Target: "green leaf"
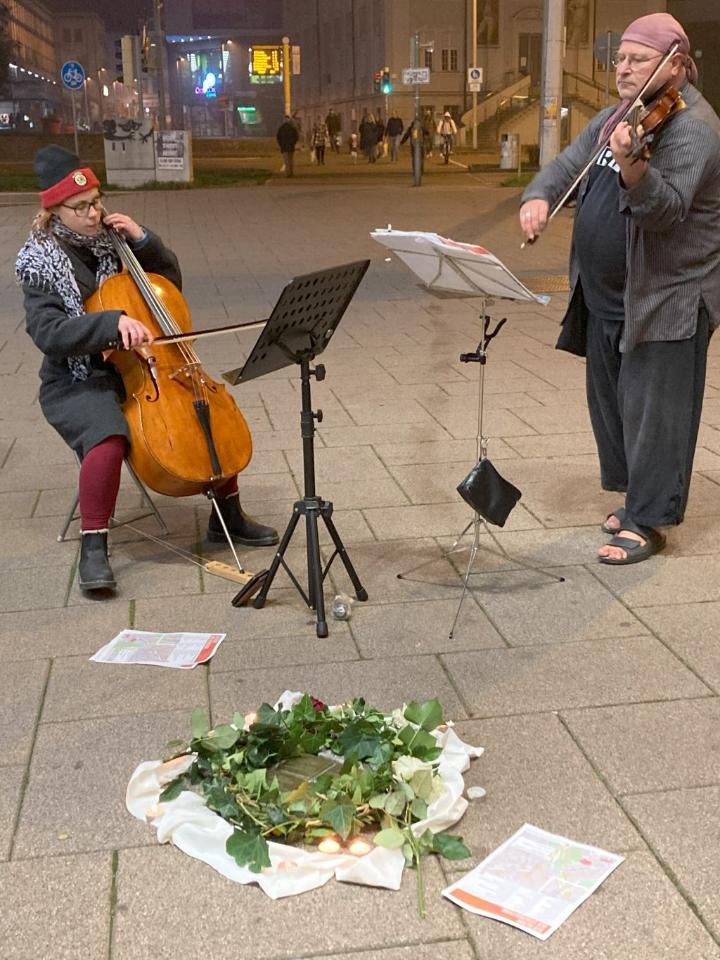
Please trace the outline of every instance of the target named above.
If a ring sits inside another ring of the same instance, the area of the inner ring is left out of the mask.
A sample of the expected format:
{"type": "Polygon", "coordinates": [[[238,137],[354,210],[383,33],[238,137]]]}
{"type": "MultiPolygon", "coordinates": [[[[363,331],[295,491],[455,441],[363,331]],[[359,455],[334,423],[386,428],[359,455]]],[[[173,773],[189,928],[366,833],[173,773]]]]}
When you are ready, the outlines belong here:
{"type": "Polygon", "coordinates": [[[455,836],[444,833],[438,833],[433,836],[433,850],[442,856],[450,860],[458,860],[467,858],[471,856],[470,851],[459,836],[455,836]]]}
{"type": "Polygon", "coordinates": [[[375,809],[384,810],[387,798],[387,794],[377,794],[369,798],[368,802],[371,809],[375,809]]]}
{"type": "Polygon", "coordinates": [[[267,703],[263,703],[257,712],[257,721],[258,723],[270,726],[281,726],[283,722],[282,719],[282,711],[276,710],[267,703]]]}
{"type": "Polygon", "coordinates": [[[355,816],[356,809],[353,803],[345,799],[339,801],[333,800],[329,800],[324,803],[320,809],[320,818],[326,823],[330,824],[342,839],[347,839],[352,829],[353,820],[355,816]]]}
{"type": "Polygon", "coordinates": [[[226,850],[239,866],[248,866],[252,873],[260,873],[264,867],[270,867],[271,863],[268,851],[268,844],[259,831],[242,831],[236,828],[226,842],[226,850]]]}
{"type": "Polygon", "coordinates": [[[211,739],[216,747],[223,750],[228,750],[236,743],[240,736],[240,732],[232,726],[228,724],[218,726],[214,730],[211,739]]]}
{"type": "Polygon", "coordinates": [[[399,732],[399,738],[406,747],[410,755],[414,756],[422,760],[434,760],[441,754],[442,748],[438,746],[437,741],[428,733],[423,730],[408,725],[399,732]]]}
{"type": "Polygon", "coordinates": [[[443,715],[442,706],[436,698],[420,703],[412,701],[405,707],[404,715],[407,720],[415,724],[425,731],[432,731],[443,722],[443,715]]]}
{"type": "Polygon", "coordinates": [[[425,800],[418,797],[412,801],[410,809],[414,817],[419,820],[424,820],[427,815],[428,806],[425,800]]]}
{"type": "Polygon", "coordinates": [[[400,830],[396,828],[388,828],[378,832],[374,837],[374,843],[379,846],[389,849],[400,849],[406,842],[405,834],[400,830]]]}
{"type": "Polygon", "coordinates": [[[191,728],[193,739],[200,739],[206,737],[209,730],[209,725],[206,713],[200,706],[193,709],[191,717],[191,728]]]}
{"type": "Polygon", "coordinates": [[[160,794],[159,797],[159,802],[168,802],[173,800],[178,797],[185,787],[185,777],[179,777],[166,786],[160,794]]]}
{"type": "Polygon", "coordinates": [[[393,817],[397,817],[401,816],[406,806],[407,799],[403,791],[397,790],[387,796],[384,808],[386,813],[393,817]]]}
{"type": "Polygon", "coordinates": [[[410,781],[410,785],[416,797],[420,798],[427,801],[431,797],[433,789],[433,776],[432,771],[428,769],[418,770],[413,776],[410,781]]]}

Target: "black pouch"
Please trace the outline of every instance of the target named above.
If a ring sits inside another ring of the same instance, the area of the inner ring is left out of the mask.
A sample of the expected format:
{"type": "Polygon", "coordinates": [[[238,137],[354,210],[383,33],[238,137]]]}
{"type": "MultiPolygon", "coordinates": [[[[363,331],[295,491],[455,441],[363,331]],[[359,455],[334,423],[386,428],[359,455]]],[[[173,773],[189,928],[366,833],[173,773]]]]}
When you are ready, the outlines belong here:
{"type": "Polygon", "coordinates": [[[465,501],[488,522],[502,527],[521,496],[521,491],[499,474],[489,459],[483,458],[473,468],[464,480],[458,485],[457,490],[465,501]]]}

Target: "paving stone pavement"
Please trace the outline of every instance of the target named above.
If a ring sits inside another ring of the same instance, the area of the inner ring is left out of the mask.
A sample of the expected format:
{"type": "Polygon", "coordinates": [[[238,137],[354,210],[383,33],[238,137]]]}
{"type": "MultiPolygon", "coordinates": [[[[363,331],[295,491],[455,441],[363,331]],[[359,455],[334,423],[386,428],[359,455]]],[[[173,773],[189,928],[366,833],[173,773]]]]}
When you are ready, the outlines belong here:
{"type": "MultiPolygon", "coordinates": [[[[77,486],[74,459],[45,423],[37,406],[38,352],[26,335],[11,270],[34,209],[26,203],[0,206],[0,545],[4,572],[0,588],[0,952],[1,960],[200,960],[423,960],[440,956],[452,960],[708,960],[720,958],[720,764],[720,359],[716,342],[711,348],[705,409],[687,522],[670,534],[665,554],[626,570],[598,565],[599,524],[618,499],[601,491],[583,394],[584,363],[552,349],[566,294],[554,294],[550,306],[497,303],[490,312],[509,321],[488,352],[485,414],[490,456],[524,494],[504,529],[484,534],[453,638],[449,638],[468,552],[446,553],[470,517],[454,488],[474,463],[478,372],[458,360],[479,341],[478,301],[433,296],[368,236],[376,226],[432,230],[459,240],[483,243],[527,280],[564,274],[571,221],[563,214],[539,243],[521,252],[515,217],[517,194],[462,175],[451,183],[289,184],[203,191],[138,193],[112,197],[109,205],[153,226],[181,258],[186,295],[198,329],[263,318],[291,276],[358,258],[371,257],[372,265],[323,359],[328,378],[313,386],[313,404],[325,412],[316,437],[317,490],[335,505],[334,520],[370,597],[344,624],[331,621],[329,638],[316,637],[313,618],[283,572],[272,587],[266,609],[236,609],[229,602],[237,589],[123,528],[111,536],[119,592],[102,604],[82,597],[76,583],[77,524],[63,544],[55,539],[77,486]],[[487,748],[465,779],[488,790],[485,800],[473,801],[459,828],[472,849],[472,861],[427,866],[428,919],[417,917],[412,875],[397,893],[334,883],[297,898],[272,902],[255,887],[238,887],[171,847],[156,845],[153,832],[124,810],[124,786],[137,763],[162,755],[167,740],[187,733],[191,708],[203,705],[217,722],[287,689],[305,689],[331,703],[359,694],[384,709],[410,698],[439,696],[464,739],[487,748]],[[627,860],[547,943],[461,910],[439,896],[442,887],[491,851],[526,821],[623,854],[627,860]],[[88,656],[129,624],[144,629],[225,631],[228,637],[211,663],[192,672],[90,664],[88,656]]],[[[284,527],[303,485],[298,371],[291,367],[233,389],[254,433],[255,457],[240,481],[243,502],[266,521],[284,527]]],[[[228,550],[203,548],[205,501],[158,498],[174,544],[228,561],[228,550]]],[[[206,340],[198,350],[212,375],[244,362],[254,334],[206,340]]],[[[122,519],[138,511],[140,496],[125,477],[118,508],[122,519]]],[[[350,586],[337,560],[330,572],[325,599],[350,586]]],[[[272,549],[242,554],[251,570],[269,564],[272,549]]],[[[300,529],[289,553],[303,573],[303,533],[300,529]]]]}

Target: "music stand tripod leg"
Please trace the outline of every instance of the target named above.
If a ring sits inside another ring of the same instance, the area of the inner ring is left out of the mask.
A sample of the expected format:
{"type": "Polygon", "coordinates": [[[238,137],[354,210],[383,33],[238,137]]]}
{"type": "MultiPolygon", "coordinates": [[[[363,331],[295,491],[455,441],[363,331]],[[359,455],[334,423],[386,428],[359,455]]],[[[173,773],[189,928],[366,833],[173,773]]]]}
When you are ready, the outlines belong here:
{"type": "Polygon", "coordinates": [[[356,594],[356,598],[360,601],[364,601],[368,599],[368,595],[359,578],[345,548],[342,540],[331,518],[332,508],[332,504],[325,503],[321,509],[321,513],[327,529],[332,539],[337,554],[340,558],[353,585],[356,594]]]}

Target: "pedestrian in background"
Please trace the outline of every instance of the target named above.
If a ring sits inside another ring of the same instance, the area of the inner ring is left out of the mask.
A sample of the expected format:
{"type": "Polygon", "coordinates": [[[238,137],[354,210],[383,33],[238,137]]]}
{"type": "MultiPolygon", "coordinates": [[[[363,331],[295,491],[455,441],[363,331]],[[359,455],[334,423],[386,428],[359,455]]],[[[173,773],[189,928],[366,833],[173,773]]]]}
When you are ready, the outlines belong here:
{"type": "Polygon", "coordinates": [[[326,123],[318,117],[313,129],[312,140],[312,145],[318,165],[324,165],[325,161],[325,151],[329,141],[329,135],[326,123]]]}
{"type": "Polygon", "coordinates": [[[377,130],[375,117],[371,112],[362,119],[360,126],[360,146],[366,156],[369,163],[373,163],[376,161],[377,139],[377,130]]]}
{"type": "Polygon", "coordinates": [[[388,120],[386,130],[388,140],[390,159],[391,162],[399,161],[399,146],[404,127],[403,121],[395,111],[388,120]]]}
{"type": "Polygon", "coordinates": [[[325,121],[330,141],[331,149],[336,152],[339,152],[340,134],[342,127],[342,123],[340,115],[332,109],[330,109],[325,119],[325,121]]]}
{"type": "Polygon", "coordinates": [[[379,158],[383,155],[383,151],[385,131],[385,124],[381,116],[378,115],[376,122],[377,148],[377,157],[379,158]]]}
{"type": "Polygon", "coordinates": [[[358,147],[359,138],[357,132],[351,132],[349,139],[349,149],[350,153],[353,163],[357,163],[358,147]]]}
{"type": "Polygon", "coordinates": [[[276,139],[283,157],[286,176],[290,177],[294,176],[294,154],[299,135],[297,127],[289,115],[286,115],[284,121],[279,127],[276,135],[276,139]]]}

